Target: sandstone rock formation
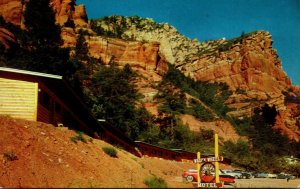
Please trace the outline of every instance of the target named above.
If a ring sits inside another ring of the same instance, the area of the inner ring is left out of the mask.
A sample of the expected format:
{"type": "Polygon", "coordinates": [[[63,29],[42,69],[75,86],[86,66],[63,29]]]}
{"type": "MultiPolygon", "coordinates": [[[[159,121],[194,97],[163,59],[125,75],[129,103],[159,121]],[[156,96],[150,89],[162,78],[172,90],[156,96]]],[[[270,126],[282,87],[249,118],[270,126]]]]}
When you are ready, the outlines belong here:
{"type": "Polygon", "coordinates": [[[279,130],[291,139],[296,140],[294,141],[299,141],[300,131],[300,106],[299,104],[291,103],[287,105],[286,111],[283,111],[279,112],[279,116],[278,114],[276,118],[276,123],[274,127],[274,129],[278,129],[279,130]]]}
{"type": "Polygon", "coordinates": [[[201,130],[212,130],[216,132],[220,137],[221,138],[225,141],[231,140],[232,141],[237,142],[237,141],[240,137],[228,121],[221,120],[206,122],[200,121],[193,116],[189,115],[182,115],[181,118],[184,124],[190,125],[189,126],[191,131],[199,132],[201,130]]]}
{"type": "Polygon", "coordinates": [[[3,16],[4,20],[8,21],[16,25],[21,25],[22,19],[22,14],[24,5],[21,0],[1,0],[0,3],[0,15],[3,16]]]}
{"type": "MultiPolygon", "coordinates": [[[[75,25],[80,26],[86,26],[88,21],[87,16],[84,5],[75,5],[75,0],[50,0],[50,3],[53,8],[54,11],[56,16],[56,21],[58,24],[62,26],[70,19],[74,21],[75,25]]],[[[22,25],[23,23],[23,13],[26,7],[26,0],[1,0],[0,3],[0,15],[7,21],[12,23],[16,25],[22,25]]]]}
{"type": "Polygon", "coordinates": [[[182,35],[172,26],[166,23],[158,24],[154,22],[151,18],[142,19],[138,17],[129,17],[115,16],[111,16],[106,19],[101,20],[97,20],[97,26],[107,31],[114,32],[116,27],[123,27],[123,32],[120,37],[125,40],[129,39],[144,42],[159,42],[160,46],[159,52],[164,55],[164,56],[169,63],[177,65],[184,64],[188,60],[193,58],[198,52],[201,47],[199,42],[197,39],[191,40],[182,35]]]}
{"type": "Polygon", "coordinates": [[[90,55],[95,58],[102,59],[103,63],[108,64],[113,61],[119,65],[123,65],[128,64],[134,67],[139,67],[145,70],[154,70],[163,71],[165,62],[161,61],[161,58],[158,52],[160,47],[158,43],[143,43],[135,41],[127,41],[119,39],[113,38],[105,38],[97,36],[92,36],[87,38],[89,49],[90,55]]]}
{"type": "Polygon", "coordinates": [[[201,56],[192,64],[187,64],[181,67],[184,72],[192,74],[193,77],[198,80],[209,81],[224,82],[228,84],[232,89],[237,90],[235,89],[251,90],[277,93],[285,89],[290,87],[291,83],[289,79],[284,72],[281,66],[281,62],[276,52],[271,45],[272,41],[271,36],[268,32],[258,31],[249,36],[244,38],[241,43],[233,44],[231,48],[223,52],[219,50],[216,50],[214,55],[207,55],[201,56]]]}
{"type": "MultiPolygon", "coordinates": [[[[186,75],[200,81],[217,82],[226,83],[234,93],[227,101],[228,106],[236,109],[227,114],[231,116],[241,118],[252,116],[254,109],[267,104],[271,106],[275,105],[276,110],[280,112],[280,120],[277,124],[282,123],[280,128],[291,127],[294,133],[299,126],[288,120],[293,119],[281,114],[288,109],[285,103],[285,96],[281,93],[292,89],[294,95],[299,96],[299,88],[291,85],[291,81],[283,70],[280,60],[275,49],[272,48],[272,38],[269,32],[263,31],[258,31],[229,40],[222,39],[204,42],[200,42],[197,40],[191,40],[178,33],[175,28],[165,23],[157,24],[151,19],[143,19],[132,17],[113,16],[98,20],[96,26],[113,33],[116,28],[121,27],[123,31],[120,37],[124,39],[131,39],[139,41],[156,42],[160,43],[159,53],[164,56],[169,63],[173,64],[186,75]]],[[[295,136],[289,135],[292,138],[296,138],[300,139],[300,135],[295,136]]]]}
{"type": "MultiPolygon", "coordinates": [[[[160,56],[158,52],[160,48],[159,44],[155,42],[151,43],[143,43],[135,41],[127,41],[119,39],[107,38],[96,36],[89,36],[87,39],[91,56],[102,60],[105,64],[109,64],[112,60],[121,65],[130,64],[130,65],[143,68],[147,70],[155,70],[162,74],[167,70],[166,61],[164,61],[164,57],[160,56]]],[[[75,0],[51,0],[51,5],[55,13],[57,25],[58,24],[62,26],[69,20],[73,21],[77,28],[84,28],[85,30],[89,30],[87,16],[84,5],[75,5],[75,0]]],[[[6,21],[11,22],[17,25],[23,25],[22,16],[24,9],[25,11],[26,2],[19,0],[4,0],[0,2],[0,15],[2,15],[6,21]]],[[[75,28],[66,27],[62,27],[61,35],[64,42],[63,47],[75,47],[77,35],[75,28]]],[[[8,35],[8,31],[1,29],[0,39],[7,45],[5,39],[11,40],[12,36],[8,35]]],[[[91,31],[88,31],[93,35],[95,34],[91,31]]]]}
{"type": "Polygon", "coordinates": [[[56,14],[56,21],[59,25],[63,25],[69,20],[67,19],[73,20],[75,25],[78,26],[87,26],[88,20],[84,5],[75,5],[75,1],[73,0],[51,0],[51,4],[56,14]]]}
{"type": "MultiPolygon", "coordinates": [[[[50,0],[50,5],[52,6],[55,13],[56,23],[62,26],[62,38],[64,41],[64,47],[69,46],[74,46],[76,43],[76,38],[75,31],[72,31],[72,29],[67,27],[63,27],[65,23],[69,20],[74,22],[75,26],[80,27],[87,27],[88,23],[87,15],[85,9],[84,5],[75,5],[75,0],[50,0]]],[[[7,21],[24,28],[24,22],[23,13],[26,8],[26,1],[22,0],[0,0],[0,15],[7,21]]]]}
{"type": "Polygon", "coordinates": [[[9,48],[9,44],[12,43],[16,42],[14,35],[9,31],[7,29],[0,27],[0,40],[3,44],[5,48],[9,48]]]}
{"type": "MultiPolygon", "coordinates": [[[[298,106],[291,105],[291,103],[285,103],[286,96],[282,93],[285,91],[291,91],[292,95],[300,97],[300,91],[298,87],[291,85],[291,82],[282,68],[281,63],[276,51],[272,47],[272,39],[270,33],[263,31],[258,31],[230,40],[221,39],[203,42],[199,42],[197,39],[191,40],[182,35],[173,27],[166,23],[158,24],[149,18],[143,19],[136,17],[126,17],[116,16],[112,17],[114,22],[109,22],[105,19],[96,21],[97,26],[107,31],[114,32],[116,25],[122,28],[121,39],[98,36],[91,30],[91,26],[88,22],[86,11],[83,5],[75,5],[75,0],[51,0],[51,4],[54,10],[56,17],[56,22],[62,26],[62,31],[61,35],[64,42],[64,47],[75,47],[78,30],[83,29],[89,34],[85,36],[88,43],[89,51],[90,55],[95,58],[101,59],[103,63],[108,64],[113,61],[120,65],[129,64],[137,68],[141,68],[146,71],[154,71],[162,75],[168,68],[167,63],[173,64],[186,75],[190,76],[196,80],[212,82],[225,82],[233,92],[227,102],[229,106],[236,109],[228,114],[240,118],[251,116],[254,109],[265,104],[274,105],[279,113],[276,124],[276,128],[280,129],[291,138],[300,140],[299,128],[300,126],[299,115],[294,116],[298,106]],[[69,21],[74,21],[75,28],[63,26],[69,21]]],[[[20,0],[0,0],[0,14],[5,20],[21,26],[23,25],[23,21],[22,14],[25,9],[26,1],[20,0]]],[[[0,39],[6,47],[9,41],[14,41],[14,36],[4,28],[0,28],[0,39]]]]}

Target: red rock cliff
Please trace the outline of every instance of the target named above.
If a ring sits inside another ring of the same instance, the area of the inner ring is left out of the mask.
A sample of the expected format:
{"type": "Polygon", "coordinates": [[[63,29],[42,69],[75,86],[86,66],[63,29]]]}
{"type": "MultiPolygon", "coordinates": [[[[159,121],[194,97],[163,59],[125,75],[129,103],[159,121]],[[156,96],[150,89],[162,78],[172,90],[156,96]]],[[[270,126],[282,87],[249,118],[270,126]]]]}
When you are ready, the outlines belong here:
{"type": "Polygon", "coordinates": [[[165,66],[158,52],[160,47],[158,43],[144,43],[133,41],[127,41],[119,39],[111,38],[104,38],[97,36],[87,38],[89,49],[90,55],[95,58],[100,58],[105,64],[109,64],[112,60],[120,65],[130,64],[131,66],[136,67],[142,68],[145,70],[155,70],[159,72],[163,71],[165,66]]]}
{"type": "MultiPolygon", "coordinates": [[[[75,25],[82,26],[83,26],[87,25],[88,19],[87,21],[87,16],[84,5],[75,5],[75,0],[50,0],[50,3],[56,15],[56,22],[61,25],[63,25],[68,19],[69,18],[74,21],[75,25]]],[[[16,25],[22,25],[23,19],[22,15],[25,9],[26,4],[26,0],[0,0],[0,14],[5,20],[10,22],[16,25]]]]}
{"type": "MultiPolygon", "coordinates": [[[[236,110],[229,113],[233,117],[242,117],[251,116],[253,109],[265,104],[275,105],[279,113],[276,124],[276,128],[280,129],[291,138],[299,140],[300,136],[298,130],[300,122],[300,117],[296,112],[297,106],[285,104],[285,97],[281,92],[292,89],[295,96],[300,96],[299,88],[293,86],[281,66],[281,62],[276,52],[272,47],[272,40],[271,35],[267,32],[259,31],[245,37],[239,42],[234,44],[228,49],[221,52],[217,47],[227,42],[224,40],[216,40],[212,46],[210,42],[205,43],[201,43],[196,40],[188,40],[183,36],[177,33],[175,29],[164,23],[162,29],[146,30],[132,30],[125,32],[129,36],[135,36],[135,40],[148,41],[148,43],[118,39],[99,37],[90,31],[84,5],[75,6],[74,0],[51,0],[51,4],[55,12],[56,18],[56,22],[62,26],[70,19],[74,21],[76,28],[62,27],[62,37],[64,41],[64,46],[73,47],[76,45],[76,29],[81,28],[88,30],[91,35],[86,37],[88,44],[90,56],[101,59],[106,65],[112,60],[121,65],[129,64],[135,67],[138,67],[148,71],[154,70],[161,74],[166,72],[167,68],[167,62],[175,64],[178,69],[197,80],[213,82],[226,82],[235,93],[228,99],[227,103],[236,110]]],[[[22,26],[22,14],[25,9],[26,0],[0,0],[0,13],[6,21],[22,26]]],[[[13,34],[6,30],[0,27],[0,40],[5,42],[14,40],[13,34]]],[[[150,25],[153,21],[146,20],[150,25]]]]}
{"type": "MultiPolygon", "coordinates": [[[[159,73],[165,72],[167,68],[163,57],[159,56],[158,52],[159,48],[159,43],[145,43],[109,38],[104,38],[95,36],[93,37],[87,37],[86,39],[88,43],[91,56],[97,58],[101,58],[102,61],[107,64],[113,59],[117,63],[123,65],[128,63],[133,66],[142,68],[148,70],[155,70],[159,73]]],[[[50,3],[55,13],[57,23],[62,26],[70,19],[74,21],[76,28],[83,28],[88,29],[88,21],[84,5],[75,5],[75,0],[50,0],[50,3]]],[[[23,22],[22,15],[26,5],[26,1],[18,0],[0,0],[0,15],[2,15],[6,21],[22,26],[23,22]]],[[[77,35],[74,28],[62,27],[62,31],[61,35],[64,42],[64,47],[74,47],[76,44],[76,39],[77,35]]],[[[0,32],[0,40],[4,42],[12,37],[5,32],[0,32]]]]}
{"type": "Polygon", "coordinates": [[[192,64],[185,64],[182,69],[186,73],[192,74],[195,79],[205,81],[210,81],[223,82],[227,83],[230,87],[232,89],[254,90],[266,92],[273,92],[277,93],[283,90],[291,87],[291,83],[281,66],[281,62],[276,52],[271,46],[272,42],[271,35],[267,32],[259,31],[245,38],[241,43],[234,44],[229,50],[221,52],[216,51],[216,54],[210,55],[200,56],[197,61],[192,64]]]}

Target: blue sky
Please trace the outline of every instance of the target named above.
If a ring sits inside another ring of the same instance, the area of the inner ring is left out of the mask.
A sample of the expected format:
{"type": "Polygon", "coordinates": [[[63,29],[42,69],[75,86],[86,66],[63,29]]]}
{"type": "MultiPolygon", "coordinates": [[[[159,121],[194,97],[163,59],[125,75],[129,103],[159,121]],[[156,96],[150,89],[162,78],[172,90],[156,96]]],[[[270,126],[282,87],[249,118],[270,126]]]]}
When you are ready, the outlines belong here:
{"type": "Polygon", "coordinates": [[[300,0],[77,0],[76,3],[85,5],[89,20],[101,17],[115,15],[148,17],[159,23],[164,22],[174,26],[180,33],[191,39],[196,38],[201,41],[224,38],[229,39],[240,36],[242,32],[246,33],[258,30],[265,30],[271,33],[273,40],[273,47],[276,49],[281,60],[283,69],[291,80],[293,84],[300,86],[300,0]]]}

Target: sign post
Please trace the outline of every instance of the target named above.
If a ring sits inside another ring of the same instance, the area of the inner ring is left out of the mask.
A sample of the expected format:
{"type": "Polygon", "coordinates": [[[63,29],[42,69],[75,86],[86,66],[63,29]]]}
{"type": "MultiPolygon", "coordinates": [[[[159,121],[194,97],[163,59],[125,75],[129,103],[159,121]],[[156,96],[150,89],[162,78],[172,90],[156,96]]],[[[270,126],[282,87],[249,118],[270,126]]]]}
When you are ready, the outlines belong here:
{"type": "MultiPolygon", "coordinates": [[[[214,135],[215,139],[215,157],[219,157],[218,141],[218,134],[216,134],[214,135]]],[[[216,173],[215,171],[216,175],[216,183],[217,183],[221,182],[219,180],[219,163],[217,160],[215,163],[215,167],[216,173]]]]}
{"type": "MultiPolygon", "coordinates": [[[[198,187],[200,185],[201,181],[200,174],[200,170],[199,172],[200,168],[200,165],[201,167],[200,162],[197,162],[197,168],[198,172],[197,177],[197,181],[198,187]]],[[[199,151],[197,154],[197,159],[201,159],[201,156],[199,155],[201,155],[199,151]]]]}

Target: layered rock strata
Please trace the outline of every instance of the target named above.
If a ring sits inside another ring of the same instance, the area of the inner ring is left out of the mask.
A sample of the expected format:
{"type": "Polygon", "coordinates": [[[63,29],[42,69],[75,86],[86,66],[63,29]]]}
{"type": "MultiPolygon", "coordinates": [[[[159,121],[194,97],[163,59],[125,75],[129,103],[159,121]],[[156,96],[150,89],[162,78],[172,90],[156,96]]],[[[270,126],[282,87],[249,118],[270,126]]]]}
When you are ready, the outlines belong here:
{"type": "MultiPolygon", "coordinates": [[[[90,55],[95,58],[101,59],[103,63],[108,64],[113,61],[120,65],[129,64],[137,68],[141,68],[146,71],[154,71],[160,74],[164,73],[168,70],[167,62],[173,64],[180,70],[188,76],[200,81],[217,82],[225,82],[234,93],[227,101],[228,105],[237,109],[229,113],[229,115],[241,118],[251,116],[254,109],[265,104],[275,105],[279,113],[275,127],[292,138],[299,141],[300,137],[299,131],[300,119],[296,109],[300,107],[291,103],[285,103],[284,91],[291,91],[291,95],[300,96],[300,92],[299,88],[291,85],[291,82],[282,68],[281,62],[276,51],[272,47],[272,37],[268,32],[262,31],[258,31],[248,35],[242,36],[237,40],[227,40],[223,39],[203,42],[199,42],[197,39],[191,40],[183,36],[173,27],[165,23],[161,24],[157,24],[151,19],[130,18],[116,17],[116,23],[107,23],[104,21],[99,21],[98,25],[108,31],[113,31],[114,24],[125,23],[125,27],[120,39],[97,36],[94,32],[90,30],[86,12],[83,5],[75,5],[75,0],[51,0],[51,5],[54,10],[57,23],[62,26],[62,31],[61,35],[64,42],[64,47],[75,47],[78,29],[83,28],[90,33],[86,37],[88,44],[90,55]],[[67,21],[74,21],[75,28],[64,26],[67,21]]],[[[23,15],[26,5],[27,0],[0,0],[0,14],[7,21],[19,26],[23,27],[23,15]]],[[[15,41],[13,34],[6,29],[0,26],[0,40],[7,48],[9,43],[15,41]]]]}

